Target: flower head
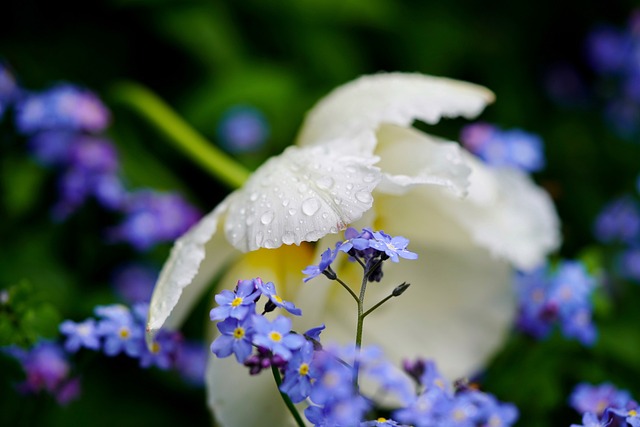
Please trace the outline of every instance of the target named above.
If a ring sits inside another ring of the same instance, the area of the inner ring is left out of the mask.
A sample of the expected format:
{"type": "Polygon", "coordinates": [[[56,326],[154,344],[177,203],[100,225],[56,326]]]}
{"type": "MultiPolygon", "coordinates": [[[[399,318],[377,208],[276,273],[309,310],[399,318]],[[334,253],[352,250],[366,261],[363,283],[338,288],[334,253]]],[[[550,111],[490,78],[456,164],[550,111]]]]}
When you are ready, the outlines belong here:
{"type": "Polygon", "coordinates": [[[224,290],[214,298],[219,306],[211,310],[210,314],[211,320],[222,320],[231,317],[239,320],[247,318],[251,314],[255,312],[255,302],[260,296],[260,291],[257,286],[258,283],[262,283],[260,279],[244,280],[238,281],[235,291],[224,290]]]}

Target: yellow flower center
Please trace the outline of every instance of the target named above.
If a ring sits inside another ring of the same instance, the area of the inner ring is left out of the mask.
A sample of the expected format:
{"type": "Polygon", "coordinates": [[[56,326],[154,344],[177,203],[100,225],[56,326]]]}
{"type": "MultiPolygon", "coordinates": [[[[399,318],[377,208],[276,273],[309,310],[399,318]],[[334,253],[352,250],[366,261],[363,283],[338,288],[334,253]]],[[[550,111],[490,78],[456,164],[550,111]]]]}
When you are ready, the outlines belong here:
{"type": "Polygon", "coordinates": [[[236,339],[241,339],[245,336],[245,332],[244,328],[240,327],[238,327],[234,330],[233,335],[233,337],[236,339]]]}
{"type": "Polygon", "coordinates": [[[635,410],[629,410],[628,415],[629,416],[635,416],[637,415],[637,411],[635,410]]]}
{"type": "Polygon", "coordinates": [[[151,347],[150,351],[155,354],[159,353],[161,348],[159,344],[156,342],[154,342],[151,346],[151,347]]]}
{"type": "Polygon", "coordinates": [[[300,375],[303,376],[307,375],[309,371],[309,365],[306,363],[302,363],[299,368],[299,370],[298,370],[300,375]]]}
{"type": "Polygon", "coordinates": [[[282,303],[283,301],[283,299],[279,296],[274,294],[273,296],[275,300],[279,303],[282,303]]]}
{"type": "Polygon", "coordinates": [[[242,304],[243,300],[243,298],[241,297],[237,297],[232,301],[231,305],[232,307],[236,307],[242,304]]]}
{"type": "Polygon", "coordinates": [[[121,329],[120,327],[119,334],[120,338],[124,339],[128,339],[130,335],[130,332],[128,328],[124,327],[122,327],[121,329]]]}
{"type": "Polygon", "coordinates": [[[382,423],[387,421],[388,420],[382,417],[379,418],[375,421],[382,423]]]}
{"type": "Polygon", "coordinates": [[[269,336],[272,341],[279,342],[282,340],[282,336],[279,332],[273,331],[271,332],[270,332],[269,336]]]}

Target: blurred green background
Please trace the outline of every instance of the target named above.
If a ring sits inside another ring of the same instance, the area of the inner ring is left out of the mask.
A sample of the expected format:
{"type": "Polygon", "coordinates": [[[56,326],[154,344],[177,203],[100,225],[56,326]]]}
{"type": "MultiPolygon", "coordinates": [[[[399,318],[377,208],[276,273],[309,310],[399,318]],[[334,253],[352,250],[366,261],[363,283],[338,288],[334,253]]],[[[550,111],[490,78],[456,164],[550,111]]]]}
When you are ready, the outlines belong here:
{"type": "MultiPolygon", "coordinates": [[[[597,88],[597,78],[585,61],[585,38],[594,27],[605,22],[624,27],[636,1],[599,2],[567,1],[510,2],[375,0],[244,0],[223,2],[212,0],[122,0],[83,2],[23,0],[4,4],[0,13],[0,57],[11,64],[22,86],[39,91],[60,80],[84,85],[96,91],[112,110],[114,120],[109,132],[117,145],[124,175],[131,186],[179,191],[206,213],[229,191],[172,148],[155,130],[115,100],[111,89],[120,81],[131,80],[147,85],[212,142],[218,143],[217,124],[227,109],[236,105],[253,105],[265,114],[271,131],[266,147],[238,158],[251,169],[292,142],[305,112],[327,91],[360,75],[380,71],[414,71],[466,80],[487,86],[497,94],[497,101],[481,118],[506,128],[519,127],[543,136],[548,167],[535,178],[553,194],[563,222],[563,257],[575,257],[592,245],[591,223],[604,203],[622,192],[633,191],[640,164],[640,145],[617,138],[602,121],[601,106],[594,96],[570,105],[554,102],[546,90],[550,71],[568,64],[583,77],[586,88],[597,88]]],[[[99,230],[114,219],[93,205],[54,228],[47,214],[56,197],[50,172],[37,166],[29,159],[22,141],[5,122],[0,135],[0,196],[2,200],[0,228],[0,288],[27,278],[43,303],[52,305],[60,318],[80,319],[90,315],[93,306],[117,301],[107,283],[114,266],[138,255],[125,245],[105,245],[99,230]]],[[[635,305],[640,292],[632,288],[614,309],[605,301],[600,309],[603,340],[592,350],[556,337],[542,344],[516,336],[494,362],[485,377],[488,390],[521,407],[521,426],[567,425],[580,419],[565,403],[569,393],[577,381],[610,379],[640,397],[640,387],[634,379],[640,374],[640,330],[635,305]]],[[[83,392],[81,399],[61,408],[45,396],[26,398],[13,392],[11,381],[20,381],[20,370],[9,358],[0,364],[0,425],[141,425],[210,424],[202,390],[185,385],[172,373],[140,370],[135,362],[120,358],[81,357],[83,392]]],[[[457,139],[462,119],[441,123],[431,132],[457,139]]],[[[161,265],[170,245],[162,245],[146,256],[161,265]]],[[[204,326],[192,320],[186,330],[196,336],[204,326]]]]}

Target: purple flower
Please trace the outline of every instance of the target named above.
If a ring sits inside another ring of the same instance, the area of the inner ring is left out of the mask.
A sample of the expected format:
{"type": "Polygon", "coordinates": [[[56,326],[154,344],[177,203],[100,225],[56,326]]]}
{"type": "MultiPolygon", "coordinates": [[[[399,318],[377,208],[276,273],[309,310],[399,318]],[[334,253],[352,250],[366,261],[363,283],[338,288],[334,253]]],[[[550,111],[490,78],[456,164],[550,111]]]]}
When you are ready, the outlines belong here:
{"type": "Polygon", "coordinates": [[[218,130],[218,134],[224,147],[234,153],[249,152],[257,150],[263,146],[269,134],[269,130],[267,122],[263,114],[255,108],[246,106],[236,106],[226,111],[223,116],[219,124],[218,130]]]}
{"type": "Polygon", "coordinates": [[[582,420],[582,424],[578,425],[576,424],[572,424],[571,427],[605,427],[609,425],[611,421],[605,420],[599,420],[596,414],[590,413],[584,413],[582,420]]]}
{"type": "Polygon", "coordinates": [[[236,319],[245,319],[251,314],[255,312],[255,303],[260,296],[260,292],[257,288],[258,279],[246,280],[238,281],[235,291],[224,290],[215,296],[215,301],[219,306],[210,311],[210,317],[212,321],[226,319],[230,317],[236,319]]]}
{"type": "Polygon", "coordinates": [[[337,399],[328,403],[321,407],[311,405],[306,408],[304,412],[306,417],[313,425],[318,427],[323,426],[329,427],[359,425],[364,415],[369,408],[368,402],[361,396],[353,394],[341,399],[337,399]]]}
{"type": "Polygon", "coordinates": [[[380,418],[376,419],[378,420],[373,420],[364,422],[360,424],[360,427],[392,427],[397,426],[404,427],[404,425],[399,424],[395,421],[390,419],[380,418]]]}
{"type": "Polygon", "coordinates": [[[252,351],[252,341],[253,335],[252,318],[249,316],[241,320],[229,317],[223,321],[218,323],[217,327],[221,334],[212,343],[210,348],[212,353],[221,358],[228,357],[233,353],[239,363],[243,363],[250,355],[252,351]]]}
{"type": "Polygon", "coordinates": [[[38,94],[29,94],[17,104],[16,119],[16,125],[20,132],[26,134],[31,134],[41,131],[55,129],[94,132],[100,132],[106,128],[110,120],[110,113],[95,94],[87,90],[68,84],[60,84],[38,94]]]}
{"type": "Polygon", "coordinates": [[[189,341],[184,342],[177,353],[177,357],[175,363],[175,367],[185,381],[196,386],[203,386],[208,354],[205,345],[201,342],[196,342],[189,341]]]}
{"type": "Polygon", "coordinates": [[[450,401],[441,389],[433,388],[418,395],[411,404],[394,412],[392,417],[403,423],[412,425],[416,427],[429,427],[437,425],[442,413],[449,407],[450,401]]]}
{"type": "Polygon", "coordinates": [[[588,56],[592,67],[597,71],[601,73],[616,73],[623,69],[630,53],[630,40],[623,32],[611,27],[602,27],[593,31],[589,36],[587,40],[587,44],[588,56]]]}
{"type": "Polygon", "coordinates": [[[76,379],[69,379],[70,367],[65,354],[61,347],[53,343],[45,341],[41,341],[28,351],[17,349],[14,351],[10,351],[20,362],[26,374],[26,380],[22,383],[18,385],[18,389],[25,393],[37,393],[41,391],[45,391],[53,395],[57,399],[60,404],[65,404],[77,397],[79,393],[79,383],[76,379]]]}
{"type": "Polygon", "coordinates": [[[302,336],[291,332],[291,320],[283,316],[279,316],[271,322],[263,316],[254,316],[253,319],[254,332],[253,343],[269,350],[275,355],[279,355],[285,360],[289,360],[292,356],[292,351],[301,348],[306,341],[302,336]]]}
{"type": "Polygon", "coordinates": [[[569,398],[569,402],[572,407],[581,414],[588,413],[592,413],[599,416],[603,415],[606,409],[611,407],[620,408],[625,408],[631,401],[631,397],[628,391],[617,389],[612,383],[603,383],[599,385],[593,385],[585,383],[580,383],[574,389],[569,398]]]}
{"type": "Polygon", "coordinates": [[[258,290],[264,295],[269,298],[269,301],[277,307],[283,308],[290,313],[294,315],[300,316],[302,312],[299,308],[295,307],[294,303],[287,301],[283,300],[276,292],[275,285],[271,282],[263,283],[261,279],[257,278],[256,281],[258,290]]]}
{"type": "Polygon", "coordinates": [[[82,347],[88,348],[94,350],[99,350],[100,346],[100,342],[95,321],[94,319],[88,319],[79,323],[68,320],[61,323],[59,327],[61,333],[67,336],[65,343],[65,348],[67,352],[74,353],[76,352],[82,347]]]}
{"type": "Polygon", "coordinates": [[[29,139],[28,146],[31,153],[39,163],[45,166],[60,166],[68,164],[71,149],[78,135],[74,132],[66,130],[53,130],[38,133],[29,139]]]}

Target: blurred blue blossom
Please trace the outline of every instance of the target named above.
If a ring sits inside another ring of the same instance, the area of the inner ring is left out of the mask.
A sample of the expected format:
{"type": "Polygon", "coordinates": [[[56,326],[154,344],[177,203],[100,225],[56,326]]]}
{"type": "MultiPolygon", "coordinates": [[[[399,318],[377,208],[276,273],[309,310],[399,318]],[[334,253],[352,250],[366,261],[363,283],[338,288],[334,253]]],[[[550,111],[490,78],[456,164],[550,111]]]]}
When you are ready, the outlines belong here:
{"type": "Polygon", "coordinates": [[[145,265],[137,264],[128,264],[117,269],[113,274],[112,279],[112,283],[117,293],[128,303],[137,303],[149,301],[151,297],[152,291],[158,276],[158,271],[145,265]]]}
{"type": "Polygon", "coordinates": [[[512,167],[528,172],[537,172],[544,168],[545,164],[542,139],[536,135],[519,129],[503,130],[493,125],[485,123],[475,123],[464,127],[460,136],[461,143],[468,149],[490,165],[500,167],[512,167]]]}
{"type": "Polygon", "coordinates": [[[603,415],[606,409],[610,407],[624,408],[632,401],[630,393],[625,390],[620,390],[610,383],[604,383],[597,385],[593,385],[586,383],[580,383],[573,390],[569,398],[569,402],[572,408],[580,413],[584,413],[588,412],[593,413],[599,416],[603,415]]]}
{"type": "Polygon", "coordinates": [[[96,95],[90,91],[71,84],[63,83],[39,93],[28,93],[16,104],[16,126],[21,133],[28,135],[47,130],[65,130],[80,131],[95,133],[103,131],[108,125],[110,121],[110,114],[108,110],[96,95]]]}
{"type": "Polygon", "coordinates": [[[26,380],[18,385],[20,392],[31,394],[43,391],[53,395],[60,404],[66,404],[78,397],[80,390],[80,384],[78,378],[70,378],[71,367],[68,361],[67,356],[61,347],[51,341],[41,341],[29,350],[13,347],[7,351],[20,362],[26,375],[26,380]]]}
{"type": "Polygon", "coordinates": [[[159,193],[148,190],[141,190],[128,195],[127,199],[124,203],[122,210],[125,216],[122,222],[110,231],[109,235],[113,241],[120,241],[127,242],[135,248],[142,251],[150,248],[159,243],[173,241],[189,229],[201,216],[198,210],[185,201],[183,197],[176,193],[159,193]]]}
{"type": "Polygon", "coordinates": [[[233,153],[251,152],[260,149],[264,144],[269,135],[269,128],[268,123],[261,111],[253,107],[247,106],[236,106],[227,110],[223,115],[218,125],[217,133],[223,146],[229,151],[233,153]]]}
{"type": "Polygon", "coordinates": [[[635,199],[628,197],[621,197],[605,205],[598,216],[595,223],[594,232],[597,239],[603,243],[610,243],[614,242],[629,243],[637,239],[640,235],[640,207],[635,199]]]}
{"type": "Polygon", "coordinates": [[[529,273],[518,273],[516,282],[518,297],[519,312],[517,322],[518,327],[523,331],[539,339],[545,338],[557,324],[566,338],[574,338],[586,345],[591,345],[595,342],[597,333],[592,321],[592,305],[590,299],[595,286],[595,279],[589,274],[581,263],[574,261],[564,261],[552,272],[547,265],[529,273]]]}
{"type": "Polygon", "coordinates": [[[7,64],[0,60],[0,120],[3,116],[6,109],[15,102],[19,95],[19,88],[12,72],[9,68],[7,64]]]}

